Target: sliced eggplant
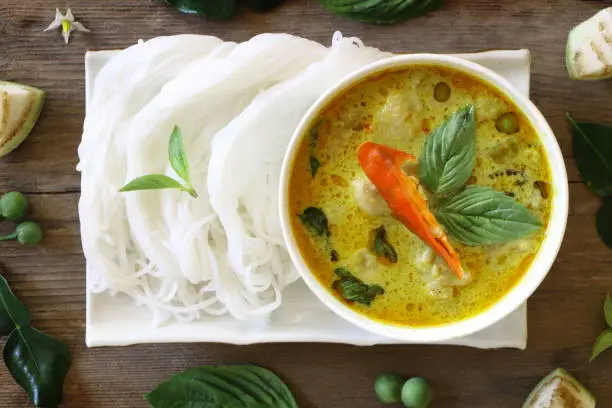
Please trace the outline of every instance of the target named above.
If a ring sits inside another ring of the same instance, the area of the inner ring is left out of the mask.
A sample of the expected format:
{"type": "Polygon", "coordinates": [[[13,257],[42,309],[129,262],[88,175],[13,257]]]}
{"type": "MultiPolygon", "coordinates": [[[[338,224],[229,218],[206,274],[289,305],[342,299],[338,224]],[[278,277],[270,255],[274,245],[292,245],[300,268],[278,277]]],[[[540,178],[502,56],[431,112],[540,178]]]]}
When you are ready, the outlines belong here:
{"type": "Polygon", "coordinates": [[[596,408],[596,400],[593,395],[572,376],[563,369],[558,368],[541,380],[531,393],[521,408],[596,408]]]}
{"type": "Polygon", "coordinates": [[[572,79],[581,80],[595,80],[608,78],[612,77],[612,7],[602,10],[587,20],[572,29],[569,35],[566,50],[566,63],[569,75],[572,79]]]}
{"type": "Polygon", "coordinates": [[[0,81],[0,157],[5,156],[17,147],[28,136],[37,120],[43,107],[44,99],[44,92],[39,89],[16,83],[0,81]]]}

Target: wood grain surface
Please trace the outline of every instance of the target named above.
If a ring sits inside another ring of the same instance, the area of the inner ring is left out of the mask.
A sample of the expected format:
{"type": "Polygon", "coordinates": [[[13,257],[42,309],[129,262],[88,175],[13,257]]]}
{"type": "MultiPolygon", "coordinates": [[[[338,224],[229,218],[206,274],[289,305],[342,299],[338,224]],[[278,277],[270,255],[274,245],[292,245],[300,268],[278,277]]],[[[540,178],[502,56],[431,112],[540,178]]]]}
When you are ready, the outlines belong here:
{"type": "MultiPolygon", "coordinates": [[[[12,243],[1,243],[0,258],[12,287],[30,309],[36,326],[69,344],[75,359],[65,389],[65,408],[146,407],[143,397],[154,385],[182,369],[204,363],[258,363],[276,371],[293,387],[302,408],[378,408],[372,389],[375,375],[386,370],[427,377],[435,389],[433,408],[517,408],[540,377],[559,365],[571,371],[599,397],[601,407],[612,407],[612,352],[588,364],[590,346],[604,325],[601,308],[605,292],[612,291],[612,252],[598,240],[593,221],[600,201],[581,183],[572,158],[571,137],[563,115],[567,110],[580,119],[612,124],[612,82],[582,83],[569,81],[564,66],[565,39],[570,28],[605,5],[604,1],[548,0],[447,0],[443,9],[416,20],[390,27],[378,27],[344,20],[323,10],[316,1],[292,0],[270,14],[255,14],[243,10],[230,22],[214,22],[170,10],[159,0],[55,0],[0,0],[0,80],[13,80],[44,88],[48,94],[45,109],[31,137],[16,151],[0,161],[0,192],[18,190],[29,194],[35,217],[43,223],[47,235],[42,245],[28,249],[12,243]],[[366,348],[320,344],[279,344],[242,347],[210,344],[137,346],[122,348],[86,349],[84,345],[85,297],[84,260],[80,244],[77,211],[80,177],[75,170],[84,114],[84,52],[88,49],[124,48],[142,38],[183,33],[213,34],[227,40],[242,41],[262,32],[288,32],[329,44],[334,30],[360,37],[365,43],[396,52],[463,52],[479,50],[529,48],[533,54],[532,98],[550,122],[565,155],[570,178],[571,208],[566,238],[558,259],[545,282],[529,302],[529,343],[527,351],[503,350],[488,351],[448,346],[387,346],[366,348]],[[53,18],[54,8],[71,6],[76,16],[92,30],[91,34],[75,33],[69,46],[64,45],[58,32],[41,32],[53,18]]],[[[0,408],[29,407],[28,399],[0,364],[0,408]]]]}

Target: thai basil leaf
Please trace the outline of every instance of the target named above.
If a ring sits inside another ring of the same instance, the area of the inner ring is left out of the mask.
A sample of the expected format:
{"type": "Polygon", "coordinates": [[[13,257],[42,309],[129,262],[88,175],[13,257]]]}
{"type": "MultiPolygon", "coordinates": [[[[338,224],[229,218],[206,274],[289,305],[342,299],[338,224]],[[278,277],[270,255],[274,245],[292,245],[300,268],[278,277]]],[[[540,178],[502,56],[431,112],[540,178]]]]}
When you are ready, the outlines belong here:
{"type": "Polygon", "coordinates": [[[475,166],[476,158],[476,142],[475,135],[476,125],[474,115],[474,107],[470,105],[458,111],[430,134],[425,141],[422,153],[419,158],[418,164],[419,178],[422,184],[432,192],[441,195],[452,193],[464,186],[467,181],[471,176],[475,166]]]}
{"type": "Polygon", "coordinates": [[[593,346],[590,361],[592,361],[600,354],[612,346],[612,328],[608,328],[601,333],[596,340],[593,346]]]}
{"type": "Polygon", "coordinates": [[[468,186],[465,190],[450,198],[441,201],[436,213],[436,217],[453,238],[469,245],[484,245],[502,243],[524,236],[537,230],[542,224],[528,209],[503,193],[487,187],[479,186],[468,186]]]}
{"type": "Polygon", "coordinates": [[[314,207],[308,207],[302,212],[304,213],[298,215],[298,217],[303,224],[314,234],[319,237],[329,237],[330,234],[329,229],[327,217],[321,209],[314,207]]]}
{"type": "Polygon", "coordinates": [[[152,174],[139,177],[131,181],[122,187],[119,191],[123,192],[164,189],[177,189],[189,193],[192,197],[197,198],[197,193],[191,184],[190,179],[189,166],[182,139],[182,134],[179,128],[175,126],[170,137],[168,151],[170,164],[175,171],[185,182],[185,185],[168,176],[161,174],[152,174]]]}
{"type": "Polygon", "coordinates": [[[612,248],[612,197],[604,198],[603,203],[596,216],[596,228],[600,237],[604,244],[610,248],[612,248]]]}
{"type": "Polygon", "coordinates": [[[396,251],[392,244],[388,241],[386,229],[382,226],[372,231],[373,238],[372,241],[372,250],[377,257],[389,263],[394,264],[398,262],[398,256],[396,251]]]}
{"type": "Polygon", "coordinates": [[[125,185],[118,191],[123,192],[162,189],[178,189],[182,190],[184,187],[180,182],[168,176],[160,174],[152,174],[136,178],[125,185]]]}
{"type": "Polygon", "coordinates": [[[601,196],[607,196],[612,195],[612,127],[602,125],[593,123],[577,122],[568,114],[567,117],[572,127],[573,139],[573,149],[577,167],[580,174],[589,188],[595,193],[601,196]]]}
{"type": "Polygon", "coordinates": [[[236,8],[236,0],[165,0],[166,3],[176,8],[183,13],[194,14],[202,14],[213,19],[224,19],[232,17],[234,15],[236,8]]]}
{"type": "Polygon", "coordinates": [[[29,313],[23,304],[13,293],[4,277],[0,276],[0,337],[7,336],[14,330],[16,326],[25,327],[30,326],[31,320],[29,313]]]}
{"type": "Polygon", "coordinates": [[[3,358],[7,367],[19,385],[25,389],[33,403],[38,407],[51,408],[58,407],[62,399],[62,391],[64,382],[71,365],[71,358],[70,353],[66,345],[51,337],[31,327],[16,328],[9,336],[3,350],[3,358]]]}
{"type": "Polygon", "coordinates": [[[204,366],[190,369],[172,377],[167,381],[158,385],[153,391],[145,396],[153,408],[230,408],[234,407],[255,408],[297,408],[297,404],[293,395],[286,385],[275,374],[268,370],[257,366],[243,365],[234,365],[230,366],[204,366]]]}
{"type": "Polygon", "coordinates": [[[179,177],[181,177],[188,185],[191,181],[188,160],[184,147],[181,130],[175,125],[171,134],[169,144],[169,161],[172,167],[179,177]]]}
{"type": "Polygon", "coordinates": [[[4,277],[0,276],[0,337],[8,335],[3,351],[3,359],[6,366],[17,382],[28,394],[33,403],[38,407],[55,408],[61,403],[63,384],[71,363],[71,358],[68,348],[62,343],[31,327],[30,315],[25,307],[13,293],[4,277]]]}
{"type": "Polygon", "coordinates": [[[375,284],[367,284],[357,278],[346,268],[336,268],[334,273],[340,278],[334,282],[333,287],[346,301],[359,303],[368,306],[370,306],[377,296],[385,293],[384,288],[375,284]]]}
{"type": "Polygon", "coordinates": [[[606,297],[604,304],[604,314],[606,322],[607,326],[611,328],[612,328],[612,299],[608,293],[606,297]]]}
{"type": "Polygon", "coordinates": [[[390,24],[399,22],[414,17],[421,15],[435,8],[441,4],[443,0],[318,0],[322,5],[329,10],[350,19],[366,22],[382,24],[390,24]]]}
{"type": "Polygon", "coordinates": [[[319,160],[313,156],[310,156],[310,163],[311,173],[312,177],[315,177],[318,171],[321,166],[321,164],[319,160]]]}

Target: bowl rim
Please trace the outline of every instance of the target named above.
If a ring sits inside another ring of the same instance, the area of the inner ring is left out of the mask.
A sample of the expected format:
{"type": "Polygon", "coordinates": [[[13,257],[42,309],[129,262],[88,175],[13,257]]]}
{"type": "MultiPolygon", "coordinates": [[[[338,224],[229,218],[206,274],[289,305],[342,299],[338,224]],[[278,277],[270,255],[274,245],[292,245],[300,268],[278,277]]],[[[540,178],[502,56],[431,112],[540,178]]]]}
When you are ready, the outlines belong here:
{"type": "Polygon", "coordinates": [[[563,157],[557,139],[543,115],[532,102],[501,75],[485,67],[457,56],[432,54],[409,54],[393,56],[371,63],[351,73],[331,87],[317,99],[302,118],[293,134],[282,163],[279,194],[279,207],[282,233],[292,261],[306,284],[322,303],[343,319],[369,332],[403,341],[418,342],[437,342],[466,336],[482,330],[501,320],[522,305],[535,291],[547,275],[554,262],[562,244],[567,223],[569,200],[567,174],[563,157]],[[301,140],[307,132],[317,114],[340,94],[366,79],[387,72],[405,69],[411,66],[428,66],[441,66],[470,75],[498,90],[518,107],[529,120],[540,138],[549,163],[553,188],[550,219],[540,248],[530,266],[517,283],[498,301],[479,313],[466,319],[441,325],[422,327],[410,327],[374,320],[352,309],[337,298],[319,282],[302,256],[294,236],[289,211],[288,196],[291,168],[301,140]]]}

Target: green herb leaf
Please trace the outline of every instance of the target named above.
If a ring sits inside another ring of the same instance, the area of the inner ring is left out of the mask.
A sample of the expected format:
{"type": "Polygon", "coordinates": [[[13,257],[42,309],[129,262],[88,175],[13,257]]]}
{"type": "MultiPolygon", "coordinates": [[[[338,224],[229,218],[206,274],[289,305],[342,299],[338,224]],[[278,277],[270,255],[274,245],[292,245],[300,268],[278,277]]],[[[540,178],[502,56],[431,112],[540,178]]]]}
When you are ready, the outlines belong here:
{"type": "Polygon", "coordinates": [[[369,307],[376,297],[385,293],[384,288],[375,284],[367,284],[357,278],[346,268],[341,267],[335,269],[334,273],[340,278],[334,282],[333,287],[346,301],[360,303],[369,307]]]}
{"type": "Polygon", "coordinates": [[[170,137],[169,146],[169,162],[179,177],[181,177],[189,185],[191,181],[188,160],[184,147],[181,130],[178,126],[174,126],[173,130],[170,137]]]}
{"type": "Polygon", "coordinates": [[[592,361],[603,352],[612,346],[612,329],[610,328],[604,331],[599,335],[594,344],[592,350],[590,361],[592,361]]]}
{"type": "Polygon", "coordinates": [[[167,189],[179,189],[183,191],[184,187],[181,183],[174,179],[165,175],[157,174],[153,174],[136,178],[128,183],[119,190],[121,192],[125,192],[146,190],[167,189]]]}
{"type": "Polygon", "coordinates": [[[371,248],[374,253],[379,259],[383,260],[388,263],[394,264],[398,262],[398,256],[396,251],[394,247],[388,241],[386,229],[382,226],[377,228],[371,232],[373,238],[371,248]]]}
{"type": "Polygon", "coordinates": [[[471,176],[475,166],[476,158],[476,151],[474,107],[470,105],[458,111],[429,135],[425,141],[422,154],[419,158],[419,178],[423,185],[435,194],[442,195],[452,193],[464,186],[467,181],[471,176]]]}
{"type": "Polygon", "coordinates": [[[191,369],[172,377],[167,381],[159,385],[150,393],[144,396],[153,408],[231,408],[235,407],[254,408],[297,408],[297,404],[291,392],[278,376],[266,369],[257,366],[245,365],[233,365],[231,366],[204,366],[191,369]]]}
{"type": "Polygon", "coordinates": [[[312,177],[315,177],[321,165],[320,161],[316,158],[313,156],[311,156],[310,159],[310,163],[311,173],[312,177]]]}
{"type": "Polygon", "coordinates": [[[596,216],[596,228],[600,237],[604,244],[610,248],[612,248],[612,197],[604,198],[603,203],[596,216]]]}
{"type": "Polygon", "coordinates": [[[607,196],[612,195],[612,127],[602,125],[593,123],[577,122],[567,113],[567,118],[571,125],[573,136],[573,149],[577,167],[579,172],[586,184],[595,193],[601,196],[607,196]]]}
{"type": "Polygon", "coordinates": [[[604,314],[606,322],[608,326],[608,327],[612,328],[612,299],[608,293],[606,297],[604,304],[604,314]]]}
{"type": "Polygon", "coordinates": [[[61,403],[63,384],[71,363],[71,358],[68,348],[62,343],[31,327],[30,315],[25,307],[13,293],[4,277],[0,276],[0,336],[8,335],[3,351],[3,360],[9,371],[18,383],[28,394],[33,403],[38,407],[55,408],[61,403]]]}
{"type": "Polygon", "coordinates": [[[321,209],[314,207],[308,207],[302,212],[304,213],[298,215],[301,222],[313,233],[317,236],[326,238],[330,235],[327,217],[321,209]]]}
{"type": "Polygon", "coordinates": [[[442,201],[436,212],[436,217],[453,238],[470,245],[484,245],[502,243],[524,236],[537,230],[542,224],[528,209],[503,193],[487,187],[479,186],[468,186],[465,190],[450,198],[442,201]]]}
{"type": "Polygon", "coordinates": [[[309,157],[311,173],[313,179],[321,166],[320,162],[315,156],[315,150],[317,142],[319,135],[319,129],[321,125],[322,121],[315,123],[310,130],[310,139],[309,143],[310,159],[309,157]]]}
{"type": "Polygon", "coordinates": [[[57,408],[61,402],[63,385],[71,364],[71,356],[66,345],[31,327],[25,327],[14,330],[9,336],[3,349],[3,358],[7,367],[19,385],[25,389],[33,403],[38,407],[57,408]]]}
{"type": "Polygon", "coordinates": [[[192,186],[190,180],[189,166],[182,139],[182,134],[179,128],[175,126],[170,137],[168,151],[171,166],[179,176],[185,181],[185,185],[172,178],[162,174],[152,174],[139,177],[131,181],[122,187],[119,191],[123,192],[164,189],[177,189],[189,193],[192,197],[197,198],[198,194],[192,186]]]}
{"type": "Polygon", "coordinates": [[[391,24],[406,20],[410,18],[416,17],[436,8],[442,4],[442,0],[318,0],[324,7],[331,11],[347,18],[365,22],[381,24],[391,24]]]}
{"type": "Polygon", "coordinates": [[[27,327],[31,325],[31,319],[29,313],[23,304],[13,293],[4,277],[0,276],[0,337],[7,336],[14,330],[16,326],[27,327]]]}
{"type": "Polygon", "coordinates": [[[176,8],[183,13],[194,14],[202,14],[213,19],[224,19],[232,17],[234,15],[236,8],[236,0],[217,0],[213,1],[209,0],[165,0],[166,3],[176,8]]]}

